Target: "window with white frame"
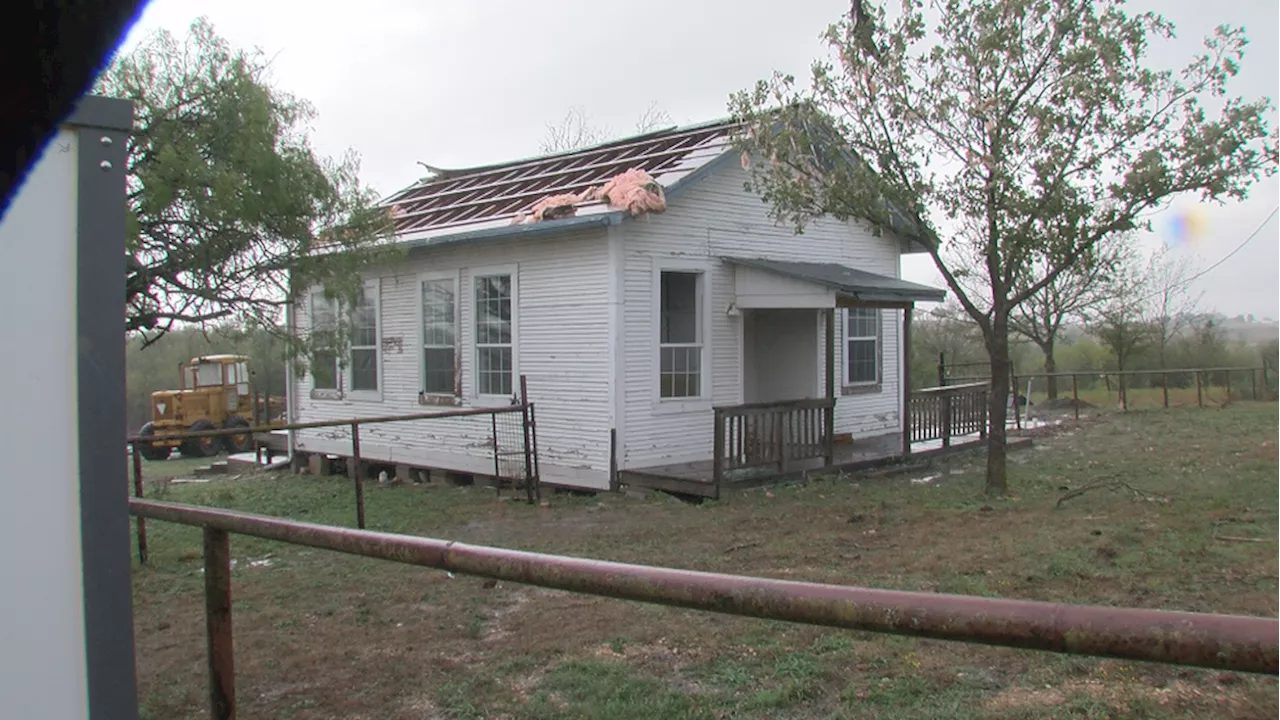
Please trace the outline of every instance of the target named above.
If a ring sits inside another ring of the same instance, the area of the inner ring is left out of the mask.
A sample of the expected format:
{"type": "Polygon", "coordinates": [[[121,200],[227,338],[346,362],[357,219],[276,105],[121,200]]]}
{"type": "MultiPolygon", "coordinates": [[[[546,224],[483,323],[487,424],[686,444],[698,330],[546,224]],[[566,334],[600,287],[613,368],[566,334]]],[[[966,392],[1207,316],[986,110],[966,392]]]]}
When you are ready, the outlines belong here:
{"type": "Polygon", "coordinates": [[[323,291],[316,291],[310,295],[310,328],[312,349],[310,355],[310,366],[313,390],[337,390],[339,377],[338,356],[335,347],[337,327],[337,303],[333,298],[327,297],[323,291]]]}
{"type": "Polygon", "coordinates": [[[362,288],[352,308],[350,319],[350,362],[349,387],[352,392],[365,391],[376,392],[379,388],[378,335],[378,300],[376,286],[367,286],[362,288]]]}
{"type": "Polygon", "coordinates": [[[510,274],[481,275],[475,278],[475,312],[476,392],[480,395],[494,395],[509,396],[513,394],[514,357],[512,311],[513,304],[512,279],[510,274]]]}
{"type": "Polygon", "coordinates": [[[659,340],[659,389],[661,398],[701,398],[703,386],[702,370],[703,338],[701,303],[703,276],[701,272],[678,271],[661,271],[660,276],[659,340]]]}
{"type": "Polygon", "coordinates": [[[879,335],[880,319],[879,310],[874,308],[851,308],[846,310],[845,359],[845,384],[849,386],[873,385],[879,382],[879,335]]]}
{"type": "Polygon", "coordinates": [[[456,280],[452,278],[423,280],[421,286],[422,318],[422,389],[425,394],[454,396],[456,392],[457,336],[456,280]]]}

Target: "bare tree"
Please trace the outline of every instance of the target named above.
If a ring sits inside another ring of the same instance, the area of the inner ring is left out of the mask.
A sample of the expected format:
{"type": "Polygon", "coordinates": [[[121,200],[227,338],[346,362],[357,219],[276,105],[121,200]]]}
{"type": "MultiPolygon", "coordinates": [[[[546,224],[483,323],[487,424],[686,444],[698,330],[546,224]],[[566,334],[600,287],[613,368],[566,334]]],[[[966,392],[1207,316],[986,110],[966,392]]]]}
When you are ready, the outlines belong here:
{"type": "Polygon", "coordinates": [[[638,119],[635,126],[635,130],[637,134],[644,134],[674,125],[674,122],[668,113],[654,102],[644,111],[638,119]]]}
{"type": "Polygon", "coordinates": [[[1160,369],[1166,368],[1167,353],[1170,342],[1184,329],[1196,311],[1202,293],[1193,293],[1189,287],[1195,269],[1190,257],[1177,257],[1171,254],[1168,247],[1162,245],[1152,256],[1148,264],[1146,279],[1150,289],[1150,318],[1160,369]]]}
{"type": "Polygon", "coordinates": [[[567,151],[598,144],[605,141],[609,134],[607,130],[592,125],[584,109],[580,105],[569,108],[564,117],[558,123],[548,123],[546,135],[540,145],[541,152],[548,153],[567,151]]]}
{"type": "MultiPolygon", "coordinates": [[[[1010,316],[1010,329],[1035,344],[1043,354],[1043,368],[1047,376],[1046,390],[1050,400],[1058,397],[1055,350],[1061,330],[1072,321],[1083,321],[1090,312],[1100,307],[1113,297],[1116,287],[1114,281],[1116,269],[1132,261],[1132,248],[1118,237],[1103,241],[1093,250],[1094,260],[1070,267],[1014,308],[1010,316]]],[[[1047,264],[1042,260],[1030,264],[1019,285],[1035,283],[1048,269],[1047,264]]]]}
{"type": "MultiPolygon", "coordinates": [[[[574,105],[559,122],[547,124],[547,132],[540,145],[541,152],[548,153],[568,151],[603,143],[615,138],[611,130],[606,127],[596,126],[590,120],[584,108],[574,105]]],[[[638,118],[635,124],[635,134],[643,134],[655,131],[674,124],[670,115],[654,102],[638,118]]]]}

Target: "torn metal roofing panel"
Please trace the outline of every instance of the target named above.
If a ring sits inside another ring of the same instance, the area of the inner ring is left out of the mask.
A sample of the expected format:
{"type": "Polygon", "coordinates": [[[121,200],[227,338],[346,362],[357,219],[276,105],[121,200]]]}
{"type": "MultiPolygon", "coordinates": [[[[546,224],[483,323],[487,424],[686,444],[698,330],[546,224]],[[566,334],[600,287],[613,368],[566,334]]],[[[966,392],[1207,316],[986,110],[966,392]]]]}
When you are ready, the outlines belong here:
{"type": "Polygon", "coordinates": [[[941,302],[946,298],[944,290],[872,273],[833,263],[794,262],[755,258],[724,256],[722,260],[733,264],[760,269],[823,286],[855,300],[866,302],[941,302]]]}
{"type": "MultiPolygon", "coordinates": [[[[465,169],[432,170],[437,174],[395,194],[382,203],[390,211],[397,235],[420,237],[428,233],[464,232],[511,220],[531,211],[538,201],[551,195],[583,194],[634,168],[645,171],[661,186],[667,187],[731,150],[731,134],[737,126],[730,121],[722,120],[693,126],[672,128],[572,151],[494,165],[465,169]]],[[[577,215],[611,210],[601,201],[587,201],[577,207],[577,215]]]]}

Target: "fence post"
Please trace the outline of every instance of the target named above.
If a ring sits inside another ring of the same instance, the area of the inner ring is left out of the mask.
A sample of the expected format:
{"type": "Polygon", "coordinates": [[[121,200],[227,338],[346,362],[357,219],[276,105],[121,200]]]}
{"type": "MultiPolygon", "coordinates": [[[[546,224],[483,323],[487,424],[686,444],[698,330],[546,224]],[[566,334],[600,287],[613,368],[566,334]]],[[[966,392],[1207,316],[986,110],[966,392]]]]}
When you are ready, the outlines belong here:
{"type": "Polygon", "coordinates": [[[1254,401],[1258,401],[1257,380],[1257,368],[1250,369],[1251,391],[1251,396],[1254,401]]]}
{"type": "Polygon", "coordinates": [[[720,490],[724,469],[725,443],[724,411],[721,407],[713,410],[715,424],[713,436],[713,470],[714,498],[719,500],[720,490]]]}
{"type": "MultiPolygon", "coordinates": [[[[495,494],[500,497],[502,489],[503,481],[500,460],[501,449],[499,445],[499,437],[497,425],[497,413],[490,414],[491,420],[491,429],[493,444],[494,468],[494,475],[493,480],[495,487],[495,494]]],[[[610,478],[610,490],[616,490],[613,486],[614,475],[611,471],[610,478]]],[[[613,434],[611,430],[611,455],[613,450],[612,445],[613,434]]]]}
{"type": "MultiPolygon", "coordinates": [[[[132,454],[134,495],[140,499],[144,497],[141,451],[136,442],[130,444],[132,454]]],[[[146,564],[148,556],[146,528],[146,519],[140,516],[135,518],[136,524],[138,554],[140,564],[146,564]]]]}
{"type": "Polygon", "coordinates": [[[1071,376],[1072,382],[1073,404],[1074,420],[1077,425],[1079,421],[1079,406],[1078,383],[1078,375],[1074,373],[1071,376]]]}
{"type": "Polygon", "coordinates": [[[236,716],[233,639],[231,608],[231,562],[228,531],[206,527],[203,531],[204,543],[207,655],[210,689],[211,717],[215,720],[233,720],[236,716]]]}
{"type": "Polygon", "coordinates": [[[950,446],[952,430],[952,396],[945,392],[941,394],[940,403],[942,447],[946,448],[950,446]]]}
{"type": "Polygon", "coordinates": [[[535,501],[532,486],[533,480],[532,439],[530,406],[527,394],[527,380],[525,375],[520,375],[520,381],[521,413],[523,430],[525,465],[525,476],[524,481],[527,500],[531,505],[535,501]]]}
{"type": "Polygon", "coordinates": [[[1011,366],[1010,377],[1010,381],[1012,389],[1012,403],[1014,408],[1015,420],[1015,425],[1018,430],[1022,430],[1021,409],[1018,399],[1018,391],[1017,378],[1011,366]]]}
{"type": "Polygon", "coordinates": [[[987,436],[989,415],[988,409],[989,403],[989,389],[984,388],[979,394],[980,408],[980,417],[979,430],[980,440],[985,440],[987,436]]]}
{"type": "Polygon", "coordinates": [[[350,464],[350,469],[355,488],[357,522],[358,528],[365,529],[365,508],[362,465],[361,461],[359,431],[359,424],[353,422],[351,426],[352,444],[352,458],[350,464]]]}
{"type": "Polygon", "coordinates": [[[775,435],[775,451],[777,455],[779,472],[784,472],[786,469],[786,446],[784,438],[784,418],[787,412],[775,410],[773,414],[773,427],[775,435]]]}
{"type": "Polygon", "coordinates": [[[1126,376],[1122,372],[1119,376],[1119,392],[1121,407],[1122,411],[1127,412],[1127,385],[1126,376]]]}
{"type": "Polygon", "coordinates": [[[1194,372],[1196,383],[1197,403],[1199,408],[1203,408],[1203,397],[1202,390],[1201,371],[1197,370],[1194,372]]]}
{"type": "Polygon", "coordinates": [[[1231,402],[1231,391],[1230,374],[1230,370],[1223,370],[1227,402],[1231,402]]]}

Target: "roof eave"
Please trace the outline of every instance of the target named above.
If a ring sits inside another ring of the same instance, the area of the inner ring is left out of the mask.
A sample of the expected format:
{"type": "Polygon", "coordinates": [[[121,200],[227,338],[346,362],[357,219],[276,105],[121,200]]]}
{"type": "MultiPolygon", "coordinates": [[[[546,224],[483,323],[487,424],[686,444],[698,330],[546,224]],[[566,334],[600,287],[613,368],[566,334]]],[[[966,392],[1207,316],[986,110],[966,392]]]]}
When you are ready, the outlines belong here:
{"type": "Polygon", "coordinates": [[[622,211],[611,211],[603,213],[530,223],[504,225],[454,233],[397,241],[398,246],[410,250],[469,242],[515,238],[527,238],[562,232],[571,232],[594,227],[602,227],[619,224],[626,213],[622,211]]]}

